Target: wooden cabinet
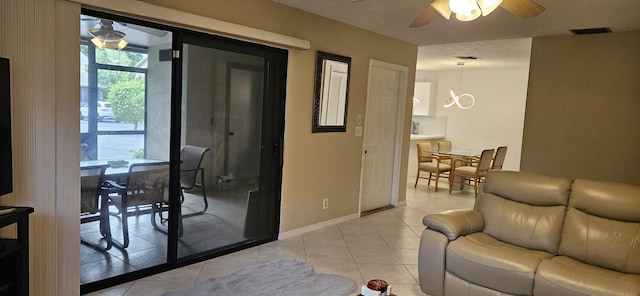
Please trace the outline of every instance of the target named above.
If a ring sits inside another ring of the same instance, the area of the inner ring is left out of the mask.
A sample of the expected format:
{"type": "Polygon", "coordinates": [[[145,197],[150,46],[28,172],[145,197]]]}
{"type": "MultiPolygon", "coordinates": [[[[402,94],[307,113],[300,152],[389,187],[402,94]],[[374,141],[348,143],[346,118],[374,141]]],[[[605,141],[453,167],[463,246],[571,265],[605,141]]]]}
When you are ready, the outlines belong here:
{"type": "Polygon", "coordinates": [[[20,295],[29,296],[29,251],[28,234],[29,214],[34,212],[34,209],[29,207],[17,207],[13,212],[0,215],[0,228],[4,228],[13,224],[17,224],[16,238],[0,238],[0,267],[0,295],[20,295]]]}

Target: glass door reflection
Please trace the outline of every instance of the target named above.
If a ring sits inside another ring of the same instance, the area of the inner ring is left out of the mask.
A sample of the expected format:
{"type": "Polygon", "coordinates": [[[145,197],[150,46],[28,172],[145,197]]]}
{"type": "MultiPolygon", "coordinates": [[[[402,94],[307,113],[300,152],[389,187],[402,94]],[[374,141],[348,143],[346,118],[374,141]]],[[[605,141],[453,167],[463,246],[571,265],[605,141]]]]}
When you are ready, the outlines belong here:
{"type": "Polygon", "coordinates": [[[246,241],[246,216],[250,195],[258,193],[260,182],[261,152],[264,75],[265,58],[261,57],[191,44],[184,44],[183,51],[182,120],[181,153],[182,165],[181,182],[184,198],[182,209],[184,232],[178,243],[178,256],[182,257],[198,253],[207,252],[246,241]],[[187,165],[186,159],[192,157],[187,151],[198,152],[197,148],[204,152],[200,166],[200,175],[194,179],[191,173],[195,167],[187,165]],[[205,200],[208,204],[206,212],[202,212],[205,200]],[[197,186],[192,186],[191,182],[195,182],[197,186]]]}
{"type": "Polygon", "coordinates": [[[167,263],[168,237],[166,233],[167,224],[169,169],[172,63],[159,58],[160,52],[172,48],[173,41],[171,32],[140,26],[134,26],[121,21],[112,21],[104,17],[83,14],[80,19],[81,31],[80,60],[80,87],[81,179],[80,272],[81,290],[85,290],[87,286],[118,276],[167,263]],[[120,50],[97,47],[92,40],[91,29],[100,27],[124,32],[128,45],[120,50]]]}

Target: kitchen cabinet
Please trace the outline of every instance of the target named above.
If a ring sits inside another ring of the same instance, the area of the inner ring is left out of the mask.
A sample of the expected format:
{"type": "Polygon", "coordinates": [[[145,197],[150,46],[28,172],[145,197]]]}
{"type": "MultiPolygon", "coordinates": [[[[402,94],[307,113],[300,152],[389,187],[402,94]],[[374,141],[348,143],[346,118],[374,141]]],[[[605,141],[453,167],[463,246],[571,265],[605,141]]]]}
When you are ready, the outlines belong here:
{"type": "Polygon", "coordinates": [[[431,101],[430,99],[431,95],[432,83],[430,82],[416,82],[415,85],[414,90],[413,111],[413,115],[424,115],[422,116],[430,115],[430,106],[431,101]]]}

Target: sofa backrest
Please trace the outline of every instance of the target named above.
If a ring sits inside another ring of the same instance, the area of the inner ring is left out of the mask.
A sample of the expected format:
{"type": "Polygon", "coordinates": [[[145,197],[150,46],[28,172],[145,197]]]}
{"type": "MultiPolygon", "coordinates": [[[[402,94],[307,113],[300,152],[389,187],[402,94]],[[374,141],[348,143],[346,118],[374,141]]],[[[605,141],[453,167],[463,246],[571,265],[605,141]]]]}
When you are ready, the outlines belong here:
{"type": "Polygon", "coordinates": [[[640,186],[609,182],[606,182],[578,179],[574,183],[564,224],[559,254],[571,257],[582,262],[621,272],[628,273],[640,274],[640,186]]]}
{"type": "Polygon", "coordinates": [[[499,240],[525,248],[546,251],[554,254],[558,253],[563,222],[572,182],[570,179],[552,177],[529,173],[509,171],[490,171],[483,184],[483,188],[477,199],[475,207],[482,215],[485,225],[483,232],[499,240]]]}

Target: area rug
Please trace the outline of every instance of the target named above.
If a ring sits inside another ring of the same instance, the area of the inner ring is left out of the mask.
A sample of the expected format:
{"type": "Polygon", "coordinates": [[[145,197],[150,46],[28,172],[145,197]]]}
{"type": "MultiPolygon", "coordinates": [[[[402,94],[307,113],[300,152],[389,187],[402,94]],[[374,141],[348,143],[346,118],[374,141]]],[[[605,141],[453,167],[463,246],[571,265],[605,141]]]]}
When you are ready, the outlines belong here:
{"type": "Polygon", "coordinates": [[[191,288],[183,289],[163,294],[161,296],[180,296],[184,295],[195,296],[224,296],[237,295],[248,296],[281,295],[294,296],[298,295],[331,296],[351,295],[357,291],[356,283],[349,278],[339,275],[314,272],[312,266],[304,262],[293,259],[278,259],[265,264],[249,266],[244,267],[228,275],[207,280],[199,283],[191,288]]]}

